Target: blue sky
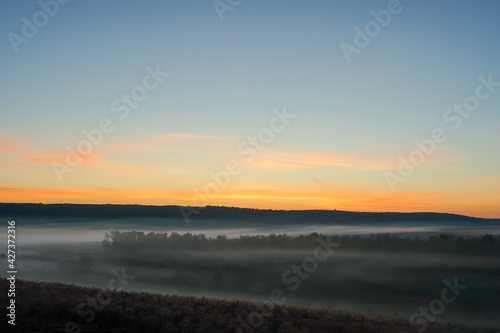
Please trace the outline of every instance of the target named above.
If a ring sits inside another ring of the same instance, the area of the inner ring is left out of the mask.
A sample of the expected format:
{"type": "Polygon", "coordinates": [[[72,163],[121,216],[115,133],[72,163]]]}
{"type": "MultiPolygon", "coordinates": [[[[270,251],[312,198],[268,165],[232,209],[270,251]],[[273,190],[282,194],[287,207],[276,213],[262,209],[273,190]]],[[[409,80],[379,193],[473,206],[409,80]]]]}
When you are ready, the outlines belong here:
{"type": "MultiPolygon", "coordinates": [[[[1,3],[0,30],[2,36],[0,62],[2,77],[0,107],[2,118],[0,129],[4,141],[19,145],[27,155],[0,152],[4,165],[11,164],[5,171],[4,187],[22,189],[79,188],[86,178],[60,184],[55,180],[49,165],[29,164],[27,160],[44,156],[81,140],[81,129],[94,127],[103,117],[112,117],[109,104],[142,81],[146,67],[159,65],[170,74],[106,139],[103,147],[97,147],[103,164],[118,160],[138,164],[136,154],[115,155],[109,146],[139,142],[147,135],[182,134],[225,137],[242,140],[267,125],[274,108],[286,107],[298,119],[274,140],[270,152],[284,153],[280,145],[299,149],[312,154],[342,154],[395,158],[398,154],[406,156],[415,148],[414,139],[428,137],[433,128],[444,125],[442,115],[445,110],[474,92],[479,76],[491,75],[499,80],[500,45],[498,41],[500,4],[496,1],[401,1],[402,13],[392,16],[391,22],[348,64],[338,45],[343,42],[353,44],[354,26],[364,27],[372,18],[369,11],[386,9],[388,1],[244,1],[220,20],[211,1],[72,1],[59,7],[59,12],[15,54],[7,36],[11,32],[21,35],[22,17],[31,17],[42,8],[34,1],[6,1],[1,3]]],[[[399,187],[406,193],[436,192],[435,179],[441,179],[440,188],[460,188],[465,194],[472,186],[463,179],[499,179],[498,125],[500,120],[498,92],[493,94],[440,148],[436,169],[426,167],[399,187]]],[[[270,179],[288,179],[291,189],[303,186],[296,179],[307,181],[321,177],[326,182],[345,182],[344,191],[360,191],[368,182],[370,191],[386,193],[384,170],[352,170],[336,166],[269,174],[261,170],[245,170],[253,175],[252,182],[268,184],[270,179]]],[[[206,160],[190,157],[184,161],[176,154],[177,162],[194,171],[189,175],[171,174],[171,178],[203,182],[202,177],[192,176],[206,160]]],[[[500,213],[500,201],[481,202],[488,215],[500,213]]],[[[99,182],[93,187],[127,188],[126,181],[116,181],[106,186],[99,182]]],[[[210,160],[210,168],[225,165],[226,157],[210,160]]],[[[443,210],[454,209],[443,194],[443,210]]],[[[235,191],[249,191],[235,179],[235,191]]],[[[96,170],[86,170],[100,179],[107,177],[96,170]]],[[[183,190],[166,181],[162,188],[183,190]]],[[[141,157],[154,162],[159,156],[151,154],[141,157]]],[[[486,197],[491,193],[478,186],[476,190],[486,197]]],[[[130,184],[143,182],[142,176],[135,176],[130,184]]],[[[76,178],[84,171],[77,170],[71,177],[76,178]]],[[[244,202],[251,207],[262,203],[244,202]]]]}

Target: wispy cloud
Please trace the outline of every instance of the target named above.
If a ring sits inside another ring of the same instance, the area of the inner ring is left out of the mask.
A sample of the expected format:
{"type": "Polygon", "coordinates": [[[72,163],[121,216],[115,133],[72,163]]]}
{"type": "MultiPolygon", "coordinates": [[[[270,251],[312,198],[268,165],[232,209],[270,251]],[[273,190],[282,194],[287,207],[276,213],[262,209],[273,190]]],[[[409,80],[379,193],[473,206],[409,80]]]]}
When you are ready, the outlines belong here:
{"type": "Polygon", "coordinates": [[[223,147],[227,147],[234,144],[236,138],[220,136],[201,135],[185,133],[169,133],[165,134],[158,134],[141,136],[134,138],[133,142],[128,142],[112,143],[105,146],[110,153],[124,153],[138,151],[176,151],[193,152],[191,151],[203,152],[207,149],[215,149],[223,147]]]}
{"type": "Polygon", "coordinates": [[[339,186],[340,184],[332,182],[329,182],[323,181],[317,178],[312,178],[311,180],[314,184],[322,186],[339,186]]]}
{"type": "MultiPolygon", "coordinates": [[[[61,150],[45,152],[40,154],[42,156],[27,158],[31,162],[45,164],[51,164],[55,162],[61,163],[62,164],[66,164],[65,160],[67,155],[67,151],[62,149],[61,150]]],[[[103,165],[95,161],[95,159],[101,157],[103,153],[97,152],[92,153],[85,155],[78,155],[81,160],[81,164],[88,167],[103,167],[103,165]]]]}
{"type": "Polygon", "coordinates": [[[262,154],[262,156],[250,162],[251,167],[257,169],[289,170],[300,169],[306,169],[328,167],[333,167],[353,169],[366,170],[380,169],[381,170],[394,167],[397,161],[393,158],[389,156],[367,156],[356,153],[337,153],[316,152],[312,153],[292,154],[268,153],[262,154]]]}
{"type": "Polygon", "coordinates": [[[10,135],[4,133],[0,133],[0,151],[11,152],[22,152],[26,151],[22,148],[20,143],[14,141],[10,135]]]}
{"type": "MultiPolygon", "coordinates": [[[[302,146],[284,145],[276,145],[270,147],[253,159],[248,161],[247,167],[251,169],[283,171],[324,168],[329,168],[327,167],[355,170],[392,170],[398,168],[401,162],[398,156],[406,156],[394,150],[395,145],[370,143],[365,142],[362,148],[346,152],[327,151],[323,151],[302,146]]],[[[445,147],[430,156],[426,157],[426,164],[422,166],[423,169],[432,170],[456,170],[459,168],[455,164],[463,159],[463,156],[455,155],[449,155],[452,150],[445,147]]]]}

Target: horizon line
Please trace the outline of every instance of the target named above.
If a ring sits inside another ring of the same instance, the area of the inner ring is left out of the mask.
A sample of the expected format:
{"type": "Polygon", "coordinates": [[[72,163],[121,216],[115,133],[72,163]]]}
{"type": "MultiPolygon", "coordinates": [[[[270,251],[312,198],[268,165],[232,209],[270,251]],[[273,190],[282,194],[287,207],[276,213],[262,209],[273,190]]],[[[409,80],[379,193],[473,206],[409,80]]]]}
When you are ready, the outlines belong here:
{"type": "Polygon", "coordinates": [[[262,211],[300,212],[314,211],[335,212],[343,212],[365,214],[433,214],[452,215],[487,220],[500,220],[500,217],[492,218],[494,217],[481,217],[447,212],[419,211],[406,212],[394,211],[383,211],[379,212],[375,211],[359,211],[336,209],[272,209],[231,206],[210,205],[200,206],[195,206],[172,204],[157,205],[153,204],[143,204],[121,203],[78,203],[64,202],[54,203],[32,202],[0,202],[0,205],[4,204],[33,205],[71,205],[114,206],[132,206],[155,207],[185,207],[202,209],[214,207],[234,209],[242,209],[262,211]]]}

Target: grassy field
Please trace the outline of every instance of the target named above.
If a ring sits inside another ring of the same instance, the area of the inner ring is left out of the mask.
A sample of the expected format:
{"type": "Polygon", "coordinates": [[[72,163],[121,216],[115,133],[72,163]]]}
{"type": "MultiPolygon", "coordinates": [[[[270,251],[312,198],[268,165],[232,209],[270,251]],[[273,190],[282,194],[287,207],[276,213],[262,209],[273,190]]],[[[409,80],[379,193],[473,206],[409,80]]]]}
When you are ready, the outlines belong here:
{"type": "MultiPolygon", "coordinates": [[[[40,283],[18,280],[16,284],[16,326],[8,325],[4,319],[1,326],[9,332],[194,332],[206,333],[219,332],[281,332],[285,333],[304,332],[363,332],[398,333],[403,331],[410,332],[417,332],[417,328],[409,325],[407,318],[394,316],[382,316],[371,313],[358,313],[341,310],[333,310],[292,306],[277,306],[260,303],[201,298],[106,290],[95,288],[86,288],[58,283],[40,283]]],[[[426,332],[499,332],[493,328],[467,326],[447,322],[431,322],[426,328],[426,332]]],[[[3,278],[0,283],[3,290],[7,290],[7,283],[3,278]]]]}

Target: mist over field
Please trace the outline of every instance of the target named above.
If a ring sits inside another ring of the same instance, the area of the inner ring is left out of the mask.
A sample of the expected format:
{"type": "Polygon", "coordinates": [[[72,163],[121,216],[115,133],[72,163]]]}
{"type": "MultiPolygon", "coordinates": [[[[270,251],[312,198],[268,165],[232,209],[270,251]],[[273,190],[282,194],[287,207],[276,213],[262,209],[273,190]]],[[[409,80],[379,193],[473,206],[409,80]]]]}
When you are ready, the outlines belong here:
{"type": "MultiPolygon", "coordinates": [[[[322,234],[366,234],[387,233],[425,237],[437,233],[450,233],[470,236],[488,234],[500,234],[500,226],[487,225],[493,222],[478,223],[473,226],[469,224],[448,225],[430,222],[397,224],[380,222],[362,225],[357,224],[352,226],[345,224],[334,225],[316,224],[299,224],[277,225],[236,220],[207,220],[195,221],[188,225],[183,219],[175,218],[150,218],[146,217],[109,219],[101,218],[47,217],[43,218],[21,217],[18,220],[19,241],[21,245],[72,243],[101,242],[105,233],[114,230],[137,230],[147,232],[152,231],[203,234],[208,237],[215,237],[222,234],[232,239],[241,235],[255,235],[286,234],[291,236],[304,235],[315,232],[322,234]]],[[[6,237],[6,230],[0,230],[0,240],[5,241],[6,237]]],[[[2,219],[7,220],[8,216],[2,219]]]]}
{"type": "MultiPolygon", "coordinates": [[[[451,227],[447,226],[391,226],[382,224],[370,226],[322,225],[301,225],[277,226],[224,220],[183,226],[181,220],[141,219],[96,220],[92,221],[70,221],[66,219],[36,219],[24,218],[18,224],[18,251],[17,256],[18,278],[35,281],[61,282],[90,287],[112,288],[109,281],[123,275],[129,277],[123,290],[227,299],[269,302],[273,290],[278,289],[283,292],[283,304],[323,307],[406,317],[440,296],[445,280],[453,282],[456,277],[460,285],[466,285],[467,289],[439,316],[438,321],[451,321],[482,325],[499,325],[500,293],[500,260],[498,256],[460,255],[445,253],[425,253],[418,251],[394,251],[382,250],[368,251],[352,248],[335,248],[325,261],[305,262],[306,258],[314,258],[316,248],[315,244],[292,248],[285,246],[228,248],[217,245],[208,249],[183,244],[165,249],[145,248],[132,251],[106,251],[102,244],[105,234],[114,231],[126,232],[131,230],[182,235],[187,232],[215,239],[220,236],[237,242],[255,235],[269,236],[275,234],[286,234],[292,239],[313,233],[325,235],[355,235],[366,237],[391,234],[395,236],[426,239],[439,234],[454,234],[460,237],[480,237],[486,234],[500,235],[500,226],[451,227]],[[303,266],[312,271],[294,272],[293,267],[303,266]],[[240,223],[242,227],[234,228],[234,223],[240,223]]],[[[2,244],[7,235],[1,234],[2,244]]]]}

